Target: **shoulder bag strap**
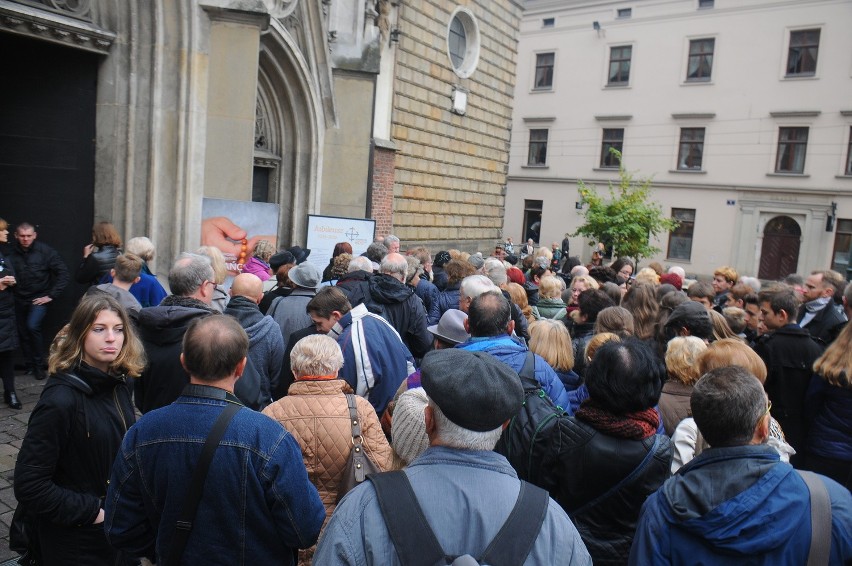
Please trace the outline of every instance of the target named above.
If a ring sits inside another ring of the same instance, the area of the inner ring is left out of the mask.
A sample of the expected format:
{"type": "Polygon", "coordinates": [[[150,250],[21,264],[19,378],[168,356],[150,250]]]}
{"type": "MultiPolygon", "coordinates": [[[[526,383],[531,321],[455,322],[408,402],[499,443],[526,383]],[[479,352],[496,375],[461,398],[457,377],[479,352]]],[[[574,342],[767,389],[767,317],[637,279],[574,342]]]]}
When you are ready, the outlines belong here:
{"type": "Polygon", "coordinates": [[[488,564],[494,566],[516,566],[524,563],[535,543],[546,515],[550,498],[548,492],[536,486],[525,481],[521,481],[520,490],[515,506],[500,530],[491,542],[479,560],[480,564],[488,564]]]}
{"type": "Polygon", "coordinates": [[[445,554],[433,531],[426,520],[405,472],[401,471],[392,471],[379,474],[369,474],[368,479],[373,483],[382,514],[401,564],[408,566],[431,566],[445,562],[445,554]]]}
{"type": "Polygon", "coordinates": [[[525,360],[521,370],[519,374],[522,378],[526,378],[531,379],[537,383],[537,381],[535,378],[535,359],[533,351],[528,350],[526,354],[525,360]]]}
{"type": "Polygon", "coordinates": [[[580,514],[597,505],[611,496],[624,486],[636,479],[653,459],[655,453],[660,443],[660,435],[658,434],[654,437],[654,442],[650,449],[641,462],[630,474],[620,481],[614,486],[601,495],[582,506],[580,508],[568,513],[571,518],[580,514]]]}
{"type": "Polygon", "coordinates": [[[206,440],[200,457],[195,469],[175,528],[172,542],[167,555],[166,566],[175,566],[179,565],[190,535],[193,521],[196,516],[208,470],[215,452],[232,419],[243,406],[235,403],[228,403],[215,422],[206,440]]]}
{"type": "Polygon", "coordinates": [[[811,472],[796,470],[804,481],[810,493],[811,519],[811,540],[807,563],[807,566],[821,566],[829,564],[830,556],[832,525],[832,515],[830,499],[824,483],[817,474],[811,472]]]}

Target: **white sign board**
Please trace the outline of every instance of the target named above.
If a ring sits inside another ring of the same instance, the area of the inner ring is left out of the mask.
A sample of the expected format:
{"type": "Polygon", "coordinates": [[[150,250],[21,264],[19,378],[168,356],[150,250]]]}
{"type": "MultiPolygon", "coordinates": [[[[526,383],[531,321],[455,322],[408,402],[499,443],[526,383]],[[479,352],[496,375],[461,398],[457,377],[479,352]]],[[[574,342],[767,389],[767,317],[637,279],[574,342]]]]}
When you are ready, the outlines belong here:
{"type": "Polygon", "coordinates": [[[306,247],[312,251],[307,260],[318,268],[322,272],[329,263],[333,253],[335,245],[339,242],[348,242],[352,246],[353,257],[361,255],[374,240],[375,230],[375,220],[313,215],[308,215],[307,241],[306,247]]]}

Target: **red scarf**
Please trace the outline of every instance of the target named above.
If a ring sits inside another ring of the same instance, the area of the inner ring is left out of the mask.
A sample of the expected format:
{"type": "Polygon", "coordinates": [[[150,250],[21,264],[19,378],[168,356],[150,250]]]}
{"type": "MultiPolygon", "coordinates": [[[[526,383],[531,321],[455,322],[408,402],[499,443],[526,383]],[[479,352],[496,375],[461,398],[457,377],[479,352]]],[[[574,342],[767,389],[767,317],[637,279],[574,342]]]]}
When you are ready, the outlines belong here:
{"type": "Polygon", "coordinates": [[[603,408],[591,399],[586,399],[575,414],[576,418],[588,424],[600,432],[615,437],[636,440],[641,440],[654,435],[659,427],[660,418],[657,412],[653,407],[640,411],[617,415],[603,408]]]}

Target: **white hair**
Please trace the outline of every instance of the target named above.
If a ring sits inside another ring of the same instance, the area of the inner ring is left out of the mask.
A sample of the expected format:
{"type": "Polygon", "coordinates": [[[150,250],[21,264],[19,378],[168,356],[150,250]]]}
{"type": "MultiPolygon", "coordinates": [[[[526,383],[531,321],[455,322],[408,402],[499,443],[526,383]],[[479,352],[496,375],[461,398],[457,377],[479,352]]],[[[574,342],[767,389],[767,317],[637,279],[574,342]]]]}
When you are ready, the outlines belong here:
{"type": "Polygon", "coordinates": [[[495,285],[499,286],[505,284],[507,281],[507,277],[506,268],[504,262],[500,259],[491,257],[485,260],[482,269],[483,274],[489,278],[495,285]]]}
{"type": "Polygon", "coordinates": [[[755,293],[759,293],[761,289],[761,284],[760,280],[754,277],[747,276],[743,276],[739,278],[739,282],[744,284],[748,286],[753,289],[755,293]]]}
{"type": "Polygon", "coordinates": [[[404,282],[406,280],[408,272],[408,263],[404,256],[396,253],[390,253],[382,259],[380,266],[380,273],[390,275],[404,282]]]}
{"type": "Polygon", "coordinates": [[[435,424],[435,437],[442,445],[457,449],[487,451],[493,450],[502,434],[502,425],[491,431],[481,432],[471,431],[451,422],[430,398],[427,405],[432,407],[435,424]]]}
{"type": "Polygon", "coordinates": [[[461,282],[460,287],[460,296],[472,299],[486,292],[499,289],[489,278],[484,275],[479,274],[475,274],[464,278],[461,282]]]}
{"type": "Polygon", "coordinates": [[[367,271],[368,273],[372,273],[373,269],[373,265],[371,260],[365,256],[357,256],[352,259],[349,264],[348,269],[349,273],[359,270],[367,271]]]}
{"type": "Polygon", "coordinates": [[[574,266],[571,270],[571,273],[572,277],[575,277],[583,275],[588,275],[589,273],[588,269],[584,266],[580,265],[576,265],[578,266],[574,266]]]}

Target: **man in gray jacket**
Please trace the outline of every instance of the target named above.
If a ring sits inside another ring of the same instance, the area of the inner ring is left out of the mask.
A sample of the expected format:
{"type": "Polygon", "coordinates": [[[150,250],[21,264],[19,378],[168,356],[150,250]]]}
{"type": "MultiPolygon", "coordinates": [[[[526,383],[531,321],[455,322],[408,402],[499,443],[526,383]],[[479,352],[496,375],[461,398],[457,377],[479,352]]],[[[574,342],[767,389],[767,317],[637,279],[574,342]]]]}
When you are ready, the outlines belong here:
{"type": "MultiPolygon", "coordinates": [[[[493,451],[504,424],[516,414],[525,399],[518,374],[486,353],[451,349],[431,351],[424,357],[421,369],[422,384],[429,400],[424,412],[425,427],[430,447],[401,472],[409,483],[422,513],[445,555],[481,557],[509,517],[521,491],[532,487],[520,481],[505,457],[493,451]]],[[[314,564],[339,564],[398,565],[401,560],[388,531],[375,487],[371,481],[366,481],[348,494],[335,511],[314,556],[314,564]]],[[[564,511],[545,494],[542,510],[536,517],[524,517],[525,521],[541,521],[531,546],[516,530],[500,534],[500,543],[528,549],[523,564],[592,565],[591,559],[577,531],[564,511]]],[[[424,537],[424,529],[413,522],[401,526],[419,537],[424,537]]]]}
{"type": "Polygon", "coordinates": [[[262,315],[258,305],[263,296],[263,283],[255,274],[243,273],[234,278],[230,291],[231,298],[223,314],[234,316],[248,335],[249,345],[247,363],[241,378],[237,382],[234,393],[246,406],[255,410],[261,410],[271,403],[271,392],[278,386],[284,354],[284,343],[279,327],[271,317],[262,315]]]}

